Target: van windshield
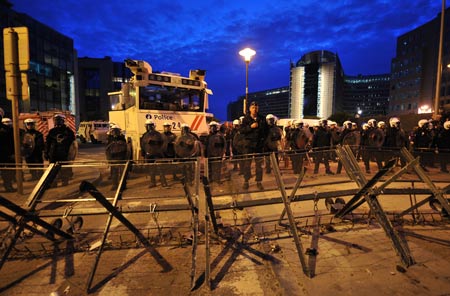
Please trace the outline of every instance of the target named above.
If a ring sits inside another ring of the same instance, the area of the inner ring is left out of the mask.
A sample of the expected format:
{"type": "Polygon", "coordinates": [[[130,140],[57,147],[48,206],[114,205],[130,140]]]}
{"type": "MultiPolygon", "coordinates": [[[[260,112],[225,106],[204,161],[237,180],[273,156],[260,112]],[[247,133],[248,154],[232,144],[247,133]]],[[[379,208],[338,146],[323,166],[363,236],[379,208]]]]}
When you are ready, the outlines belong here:
{"type": "Polygon", "coordinates": [[[204,112],[204,91],[202,90],[181,88],[167,86],[153,85],[139,88],[139,109],[156,110],[187,111],[200,112],[204,112]]]}

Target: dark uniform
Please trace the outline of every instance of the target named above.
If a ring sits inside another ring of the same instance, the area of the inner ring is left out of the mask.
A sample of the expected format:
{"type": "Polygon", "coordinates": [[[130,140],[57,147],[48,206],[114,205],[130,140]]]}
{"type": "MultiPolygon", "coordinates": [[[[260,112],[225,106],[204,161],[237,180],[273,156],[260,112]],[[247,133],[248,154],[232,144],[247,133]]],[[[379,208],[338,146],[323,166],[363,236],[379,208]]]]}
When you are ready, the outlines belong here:
{"type": "MultiPolygon", "coordinates": [[[[176,157],[175,148],[176,134],[171,131],[171,124],[167,122],[166,121],[163,125],[163,133],[161,134],[163,138],[163,152],[164,158],[173,159],[176,157]]],[[[173,171],[172,172],[173,176],[173,180],[178,180],[178,178],[176,174],[175,168],[172,166],[173,171]]]]}
{"type": "Polygon", "coordinates": [[[32,119],[27,119],[24,121],[25,125],[25,131],[22,137],[22,152],[27,164],[32,164],[33,166],[30,171],[31,175],[31,180],[38,180],[42,176],[44,164],[43,156],[43,152],[45,148],[44,138],[42,133],[35,129],[35,121],[32,119]]]}
{"type": "Polygon", "coordinates": [[[444,173],[448,173],[447,165],[450,161],[450,121],[446,121],[443,126],[438,131],[436,139],[436,145],[439,153],[440,171],[444,173]]]}
{"type": "Polygon", "coordinates": [[[417,127],[414,129],[413,136],[413,141],[414,155],[420,157],[420,163],[422,167],[425,171],[429,171],[425,166],[432,166],[432,160],[433,156],[431,148],[433,141],[433,135],[432,131],[429,127],[429,124],[427,120],[420,120],[417,127]]]}
{"type": "MultiPolygon", "coordinates": [[[[141,153],[147,163],[155,163],[156,160],[164,157],[163,151],[164,151],[163,145],[164,141],[162,136],[160,132],[156,131],[155,124],[150,120],[146,120],[146,127],[147,131],[143,135],[140,141],[141,149],[141,153]]],[[[160,165],[155,164],[149,167],[151,179],[149,187],[156,187],[156,174],[160,175],[160,179],[162,187],[168,187],[165,176],[160,165]]]]}
{"type": "Polygon", "coordinates": [[[125,159],[127,160],[129,153],[128,149],[128,145],[124,135],[122,134],[119,126],[113,125],[110,130],[108,137],[108,140],[105,151],[106,157],[108,161],[111,161],[110,166],[110,172],[111,176],[112,184],[111,190],[115,190],[119,184],[119,180],[123,172],[125,159]]]}
{"type": "MultiPolygon", "coordinates": [[[[265,117],[258,114],[258,106],[256,102],[252,102],[250,105],[250,112],[243,118],[240,132],[245,138],[247,142],[245,154],[261,154],[263,151],[264,144],[268,131],[265,117]]],[[[256,180],[258,189],[263,191],[263,187],[261,183],[263,176],[263,168],[262,170],[263,159],[263,155],[248,155],[242,162],[242,166],[244,177],[244,183],[243,188],[247,190],[249,186],[248,182],[251,176],[251,163],[253,158],[255,159],[256,173],[256,180]]]]}
{"type": "Polygon", "coordinates": [[[400,162],[402,167],[406,166],[406,161],[400,154],[400,149],[404,147],[409,149],[409,140],[407,135],[405,131],[401,128],[400,123],[401,125],[399,118],[394,117],[389,120],[389,125],[386,129],[384,146],[387,148],[385,153],[387,161],[393,158],[400,158],[400,162]]]}
{"type": "MultiPolygon", "coordinates": [[[[57,113],[54,117],[55,123],[55,128],[50,129],[46,139],[45,150],[45,156],[49,161],[50,163],[63,162],[69,160],[69,153],[71,146],[75,140],[75,135],[73,131],[68,127],[64,124],[65,116],[57,113]]],[[[68,185],[68,181],[72,175],[72,169],[69,167],[61,167],[60,177],[63,185],[68,185]]],[[[56,179],[52,186],[56,186],[56,179]]]]}
{"type": "Polygon", "coordinates": [[[283,136],[282,130],[276,125],[276,121],[274,115],[270,114],[266,116],[266,121],[268,130],[268,134],[266,140],[264,144],[265,162],[265,168],[266,174],[270,174],[271,172],[270,154],[275,152],[276,159],[278,164],[278,151],[281,146],[281,143],[283,136]]]}
{"type": "Polygon", "coordinates": [[[205,141],[206,145],[205,155],[208,159],[210,181],[213,182],[221,183],[221,179],[222,159],[226,151],[226,140],[222,133],[219,131],[219,127],[217,122],[212,121],[209,125],[210,127],[210,132],[205,141]]]}
{"type": "Polygon", "coordinates": [[[196,157],[201,155],[202,151],[202,146],[200,142],[199,138],[195,133],[191,132],[189,125],[185,124],[182,124],[181,129],[181,134],[176,138],[174,146],[175,150],[176,156],[182,159],[179,161],[183,162],[182,172],[184,173],[185,177],[185,182],[190,183],[194,182],[194,164],[192,158],[196,157]]]}
{"type": "Polygon", "coordinates": [[[320,126],[315,129],[313,137],[313,147],[315,151],[315,161],[314,174],[317,174],[318,172],[320,162],[323,162],[326,170],[326,174],[333,174],[330,169],[329,160],[330,156],[329,151],[325,151],[330,149],[331,143],[331,134],[326,124],[326,120],[321,120],[320,126]]]}
{"type": "MultiPolygon", "coordinates": [[[[6,168],[13,166],[15,162],[14,153],[14,140],[13,129],[1,122],[4,115],[4,111],[0,107],[0,163],[1,167],[6,168]]],[[[15,173],[13,169],[9,169],[1,170],[0,168],[1,175],[6,192],[13,192],[17,190],[12,186],[13,182],[15,173]]]]}

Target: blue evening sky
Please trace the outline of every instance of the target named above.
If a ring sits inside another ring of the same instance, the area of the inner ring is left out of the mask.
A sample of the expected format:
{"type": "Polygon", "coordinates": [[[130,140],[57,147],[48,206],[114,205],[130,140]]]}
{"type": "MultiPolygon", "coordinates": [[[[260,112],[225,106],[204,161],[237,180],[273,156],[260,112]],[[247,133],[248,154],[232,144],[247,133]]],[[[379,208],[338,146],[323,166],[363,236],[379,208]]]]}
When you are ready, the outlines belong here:
{"type": "Polygon", "coordinates": [[[187,77],[190,69],[205,69],[207,82],[214,94],[210,99],[210,111],[221,120],[226,120],[226,107],[228,102],[236,100],[238,96],[245,94],[245,64],[238,52],[245,47],[256,49],[256,55],[250,63],[249,72],[249,93],[289,85],[289,61],[297,62],[307,51],[326,50],[337,52],[347,75],[389,73],[391,60],[395,55],[397,37],[433,19],[441,10],[441,1],[437,0],[320,0],[205,0],[201,1],[183,0],[148,0],[138,1],[108,0],[10,0],[14,10],[25,13],[65,35],[72,38],[79,57],[101,58],[108,55],[115,61],[122,61],[127,58],[146,60],[157,71],[175,72],[187,77]]]}

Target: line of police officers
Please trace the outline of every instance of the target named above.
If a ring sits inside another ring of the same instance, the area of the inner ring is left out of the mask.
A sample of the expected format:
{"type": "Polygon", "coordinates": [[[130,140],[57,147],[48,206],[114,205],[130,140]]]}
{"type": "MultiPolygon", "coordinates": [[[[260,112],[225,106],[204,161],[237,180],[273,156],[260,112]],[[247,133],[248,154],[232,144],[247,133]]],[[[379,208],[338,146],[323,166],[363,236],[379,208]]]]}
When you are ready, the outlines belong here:
{"type": "MultiPolygon", "coordinates": [[[[445,122],[441,127],[435,127],[433,140],[425,141],[428,133],[421,121],[418,126],[410,135],[401,128],[400,120],[396,117],[392,117],[388,124],[371,119],[360,128],[354,123],[346,120],[340,128],[337,123],[318,119],[311,128],[301,120],[295,120],[282,130],[277,124],[276,117],[270,113],[265,117],[259,114],[259,108],[257,102],[250,102],[248,114],[233,121],[232,125],[218,123],[214,121],[209,123],[209,135],[202,141],[190,129],[188,125],[183,124],[181,134],[178,138],[172,131],[170,123],[164,123],[164,133],[157,132],[153,121],[146,120],[146,132],[141,138],[141,154],[148,163],[157,163],[169,158],[187,159],[199,156],[208,157],[209,180],[221,184],[224,161],[232,159],[232,168],[244,177],[243,189],[247,190],[250,186],[249,182],[254,175],[257,189],[263,190],[263,167],[267,174],[271,174],[270,153],[275,153],[277,160],[283,156],[286,167],[291,163],[294,174],[299,174],[305,166],[305,161],[314,163],[314,174],[318,174],[321,163],[325,168],[325,174],[334,175],[330,167],[330,161],[337,161],[336,173],[341,174],[342,164],[333,151],[339,145],[349,145],[358,159],[362,160],[367,174],[371,173],[370,162],[375,162],[379,170],[386,161],[392,158],[398,158],[403,167],[406,161],[400,157],[400,149],[414,147],[414,153],[421,155],[421,162],[425,169],[427,158],[422,147],[441,153],[439,159],[442,172],[448,172],[447,165],[450,149],[450,121],[445,122]],[[253,176],[251,168],[256,169],[253,176]]],[[[150,187],[156,186],[156,176],[159,176],[162,187],[168,187],[166,177],[167,171],[160,165],[149,169],[150,187]]],[[[186,181],[193,181],[193,166],[188,161],[184,167],[186,181]]],[[[122,152],[125,159],[129,154],[122,152]]],[[[178,179],[175,172],[173,172],[174,179],[178,179]]],[[[113,187],[117,185],[117,177],[113,187]]]]}
{"type": "MultiPolygon", "coordinates": [[[[21,154],[29,166],[31,177],[31,181],[38,180],[41,176],[43,172],[44,162],[44,158],[51,163],[73,160],[75,158],[77,147],[74,133],[70,128],[65,125],[65,116],[62,114],[54,114],[54,126],[49,132],[45,140],[43,135],[40,131],[36,130],[36,120],[29,118],[24,120],[25,130],[20,130],[21,148],[21,154]]],[[[0,107],[0,117],[1,121],[0,126],[0,166],[5,169],[1,169],[1,175],[6,192],[13,192],[17,190],[13,186],[15,179],[14,133],[13,132],[12,121],[8,118],[4,118],[4,111],[0,107]]],[[[72,171],[70,167],[62,167],[59,175],[52,185],[55,187],[58,181],[62,181],[62,185],[67,185],[72,175],[72,171]]]]}

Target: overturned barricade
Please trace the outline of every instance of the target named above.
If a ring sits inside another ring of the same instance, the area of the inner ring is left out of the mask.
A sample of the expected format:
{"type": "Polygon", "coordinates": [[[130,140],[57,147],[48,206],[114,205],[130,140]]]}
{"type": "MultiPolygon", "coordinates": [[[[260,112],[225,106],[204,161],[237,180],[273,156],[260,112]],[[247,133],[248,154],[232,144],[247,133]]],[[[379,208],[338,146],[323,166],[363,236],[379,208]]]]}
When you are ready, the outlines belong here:
{"type": "MultiPolygon", "coordinates": [[[[350,147],[340,147],[327,153],[336,153],[343,166],[341,175],[331,175],[321,163],[317,174],[310,172],[317,155],[313,150],[307,153],[247,155],[241,157],[160,161],[152,163],[131,162],[93,162],[50,165],[30,193],[26,202],[7,197],[0,199],[3,223],[8,229],[2,233],[2,266],[8,260],[27,257],[34,258],[58,252],[88,252],[96,254],[85,282],[86,292],[98,291],[109,277],[96,277],[99,265],[105,264],[101,257],[108,249],[143,248],[153,259],[155,265],[141,267],[152,269],[156,266],[163,273],[173,272],[174,262],[158,250],[165,246],[191,248],[189,288],[196,289],[203,283],[215,290],[227,269],[217,270],[217,255],[212,249],[230,249],[237,254],[251,254],[262,261],[277,262],[277,239],[293,237],[297,256],[304,274],[308,277],[316,276],[315,260],[320,256],[318,250],[324,228],[330,231],[342,224],[368,223],[374,218],[380,224],[405,268],[416,263],[406,241],[394,227],[403,223],[447,223],[448,202],[445,196],[449,186],[439,189],[435,183],[450,184],[445,175],[432,181],[429,176],[423,174],[417,161],[406,150],[400,153],[407,163],[403,168],[396,166],[396,160],[388,161],[382,169],[372,175],[364,174],[350,147]],[[70,185],[53,187],[62,169],[73,169],[70,185]],[[400,201],[400,196],[406,196],[406,203],[391,203],[388,209],[381,208],[380,196],[388,196],[400,201]],[[303,161],[302,170],[294,172],[288,161],[293,157],[301,157],[303,161]],[[255,172],[258,164],[263,170],[262,179],[253,181],[261,172],[255,172]],[[121,175],[116,184],[110,174],[113,170],[121,175]],[[246,177],[246,168],[250,168],[250,179],[246,177]],[[416,196],[427,196],[417,203],[416,196]],[[429,205],[423,212],[418,210],[429,205]],[[113,228],[113,221],[119,221],[113,228]]],[[[337,163],[330,160],[331,170],[335,170],[337,163]]]]}

